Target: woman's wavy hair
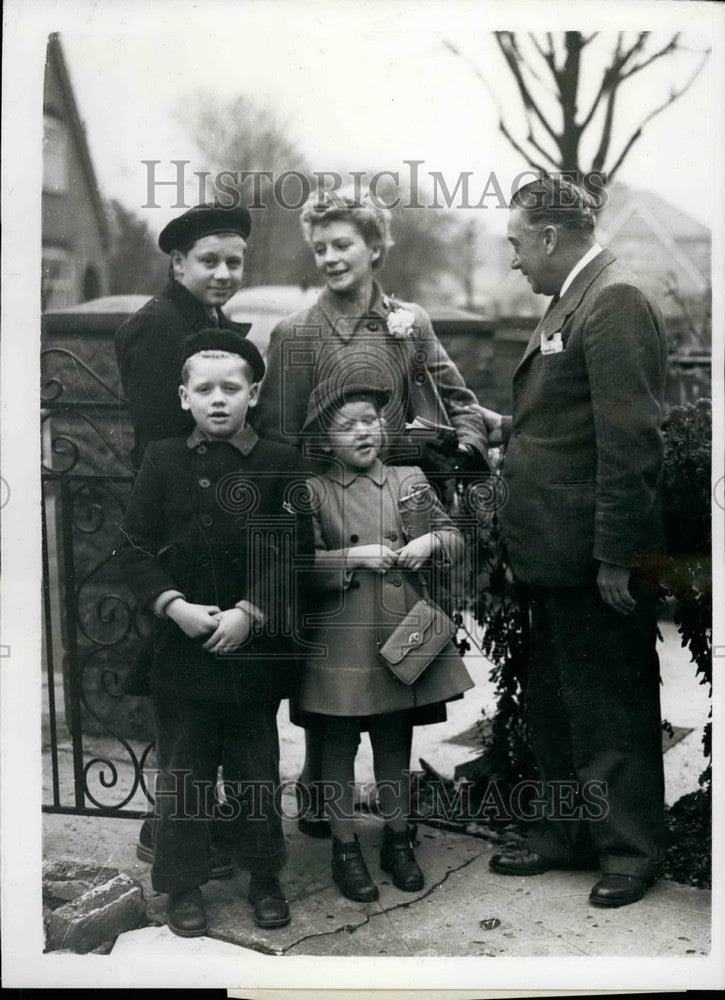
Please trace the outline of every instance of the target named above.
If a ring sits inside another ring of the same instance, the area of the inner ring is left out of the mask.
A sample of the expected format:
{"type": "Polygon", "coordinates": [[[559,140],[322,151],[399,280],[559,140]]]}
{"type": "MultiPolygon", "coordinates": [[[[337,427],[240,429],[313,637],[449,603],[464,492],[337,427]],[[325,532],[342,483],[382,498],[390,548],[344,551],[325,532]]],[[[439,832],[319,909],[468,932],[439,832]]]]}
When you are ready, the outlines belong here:
{"type": "Polygon", "coordinates": [[[350,222],[355,226],[369,248],[380,250],[380,255],[372,264],[373,268],[381,268],[389,250],[394,244],[390,231],[391,214],[388,209],[378,205],[369,191],[353,184],[338,191],[317,192],[306,203],[302,211],[300,220],[303,236],[308,245],[313,246],[312,231],[314,226],[339,221],[350,222]]]}

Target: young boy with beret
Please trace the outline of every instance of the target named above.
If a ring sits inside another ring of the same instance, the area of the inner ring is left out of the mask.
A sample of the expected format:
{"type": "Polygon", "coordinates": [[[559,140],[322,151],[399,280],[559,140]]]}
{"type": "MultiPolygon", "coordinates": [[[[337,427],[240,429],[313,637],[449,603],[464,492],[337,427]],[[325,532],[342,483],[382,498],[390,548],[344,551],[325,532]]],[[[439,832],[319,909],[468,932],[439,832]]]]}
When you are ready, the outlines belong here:
{"type": "Polygon", "coordinates": [[[168,894],[169,929],[183,937],[205,934],[206,922],[200,886],[210,878],[208,820],[214,812],[223,820],[224,839],[238,866],[251,872],[248,896],[259,927],[284,927],[291,915],[277,876],[286,858],[280,815],[273,804],[279,781],[279,751],[276,715],[280,699],[289,695],[294,678],[295,569],[314,549],[310,519],[295,512],[293,499],[301,481],[298,452],[289,446],[260,439],[245,421],[249,408],[254,406],[265,365],[255,346],[232,331],[209,328],[188,337],[182,355],[181,407],[192,415],[196,426],[190,435],[153,442],[148,447],[121,527],[122,541],[116,554],[137,603],[152,610],[164,623],[154,646],[151,682],[157,737],[158,776],[156,795],[158,822],[152,876],[153,889],[168,894]],[[214,804],[218,762],[223,763],[225,804],[214,804]]]}

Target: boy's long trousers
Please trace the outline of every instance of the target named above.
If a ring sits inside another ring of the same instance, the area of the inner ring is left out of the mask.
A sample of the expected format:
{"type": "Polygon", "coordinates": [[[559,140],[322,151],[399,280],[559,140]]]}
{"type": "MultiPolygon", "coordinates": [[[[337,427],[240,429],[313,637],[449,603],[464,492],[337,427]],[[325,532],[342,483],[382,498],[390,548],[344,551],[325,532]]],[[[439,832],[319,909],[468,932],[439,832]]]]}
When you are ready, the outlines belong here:
{"type": "Polygon", "coordinates": [[[226,803],[217,814],[221,817],[214,827],[239,867],[252,872],[277,872],[284,866],[286,855],[280,812],[275,806],[274,789],[279,785],[279,745],[276,718],[279,701],[239,706],[233,702],[186,700],[167,696],[154,698],[159,773],[156,785],[156,831],[152,884],[155,891],[167,893],[198,886],[209,880],[209,820],[218,808],[214,794],[218,765],[222,761],[226,803]]]}

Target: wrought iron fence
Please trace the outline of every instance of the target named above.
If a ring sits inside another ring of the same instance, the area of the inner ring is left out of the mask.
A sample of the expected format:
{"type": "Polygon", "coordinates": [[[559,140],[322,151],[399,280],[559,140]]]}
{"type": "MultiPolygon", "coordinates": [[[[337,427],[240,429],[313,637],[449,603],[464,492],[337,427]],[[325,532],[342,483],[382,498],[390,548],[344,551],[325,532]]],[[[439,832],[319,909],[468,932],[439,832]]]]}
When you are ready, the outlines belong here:
{"type": "Polygon", "coordinates": [[[46,767],[43,811],[136,818],[147,815],[152,798],[149,775],[153,746],[149,699],[125,696],[122,685],[144,631],[143,617],[138,615],[130,593],[114,569],[113,552],[133,477],[126,456],[131,447],[131,430],[126,407],[114,379],[98,372],[74,349],[52,346],[41,352],[41,423],[43,447],[42,478],[44,662],[47,704],[43,719],[46,767]]]}

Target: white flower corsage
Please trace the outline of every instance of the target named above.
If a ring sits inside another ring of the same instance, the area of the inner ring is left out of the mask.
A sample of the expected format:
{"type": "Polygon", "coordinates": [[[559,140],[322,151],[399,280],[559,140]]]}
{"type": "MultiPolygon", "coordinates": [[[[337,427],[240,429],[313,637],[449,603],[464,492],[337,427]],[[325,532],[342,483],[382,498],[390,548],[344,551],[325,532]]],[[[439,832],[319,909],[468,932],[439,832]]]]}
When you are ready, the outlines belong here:
{"type": "Polygon", "coordinates": [[[391,335],[396,339],[405,339],[411,337],[415,323],[415,316],[413,312],[398,306],[395,306],[388,315],[387,320],[388,329],[391,335]]]}

